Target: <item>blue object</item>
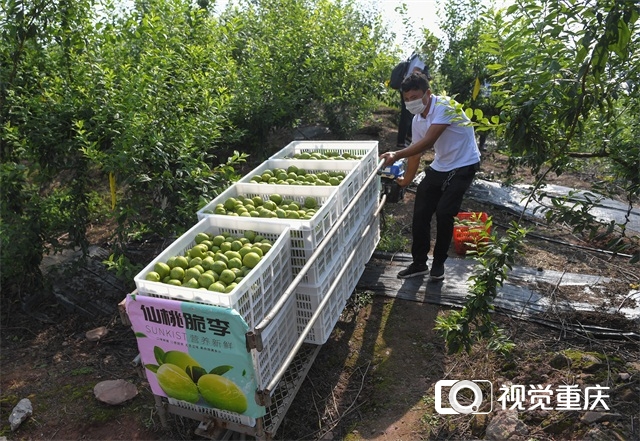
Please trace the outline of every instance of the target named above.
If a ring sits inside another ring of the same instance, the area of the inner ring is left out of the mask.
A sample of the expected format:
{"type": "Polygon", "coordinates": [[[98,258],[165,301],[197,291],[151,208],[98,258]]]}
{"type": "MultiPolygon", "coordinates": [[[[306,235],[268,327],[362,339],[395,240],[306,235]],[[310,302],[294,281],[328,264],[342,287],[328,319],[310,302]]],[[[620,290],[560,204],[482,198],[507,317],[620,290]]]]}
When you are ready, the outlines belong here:
{"type": "Polygon", "coordinates": [[[406,163],[404,159],[400,159],[393,164],[384,168],[381,172],[381,176],[386,178],[395,179],[399,178],[403,176],[405,171],[406,163]]]}

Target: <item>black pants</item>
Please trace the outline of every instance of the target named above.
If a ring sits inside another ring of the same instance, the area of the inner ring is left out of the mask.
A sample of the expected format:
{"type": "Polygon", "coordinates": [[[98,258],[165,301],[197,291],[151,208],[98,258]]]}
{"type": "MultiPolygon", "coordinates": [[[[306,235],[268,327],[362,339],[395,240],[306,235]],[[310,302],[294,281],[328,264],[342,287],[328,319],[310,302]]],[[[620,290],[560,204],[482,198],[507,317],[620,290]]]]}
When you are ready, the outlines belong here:
{"type": "Polygon", "coordinates": [[[413,115],[407,110],[402,94],[400,94],[401,102],[400,122],[399,122],[397,138],[397,146],[404,145],[406,140],[411,137],[412,123],[413,115]]]}
{"type": "Polygon", "coordinates": [[[457,169],[451,172],[439,172],[427,167],[425,177],[418,186],[416,194],[412,228],[412,255],[414,263],[426,263],[430,249],[431,237],[431,221],[434,214],[436,215],[436,239],[433,254],[433,262],[441,264],[446,261],[453,234],[454,219],[459,211],[465,193],[471,184],[480,164],[476,164],[457,169]]]}

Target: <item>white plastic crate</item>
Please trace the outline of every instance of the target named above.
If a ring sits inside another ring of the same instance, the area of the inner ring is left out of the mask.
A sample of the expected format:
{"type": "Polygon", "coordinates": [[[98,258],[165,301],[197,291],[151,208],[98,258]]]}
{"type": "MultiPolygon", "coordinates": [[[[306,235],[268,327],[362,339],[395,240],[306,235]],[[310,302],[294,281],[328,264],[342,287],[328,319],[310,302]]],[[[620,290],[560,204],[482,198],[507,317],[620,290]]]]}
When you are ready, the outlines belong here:
{"type": "Polygon", "coordinates": [[[365,265],[371,257],[380,239],[380,214],[372,220],[370,214],[359,228],[357,235],[361,236],[366,226],[366,222],[372,222],[372,226],[366,234],[360,247],[363,252],[359,253],[362,265],[365,265]]]}
{"type": "MultiPolygon", "coordinates": [[[[297,335],[301,335],[313,314],[316,312],[320,303],[325,297],[334,279],[327,274],[320,283],[314,285],[302,284],[298,285],[295,292],[295,303],[297,335]]],[[[324,344],[328,339],[343,310],[346,303],[342,287],[343,284],[342,279],[331,294],[330,299],[309,331],[305,339],[305,343],[320,344],[324,344]]],[[[334,267],[332,274],[336,273],[338,269],[334,267]]]]}
{"type": "MultiPolygon", "coordinates": [[[[360,265],[361,259],[357,258],[361,251],[362,247],[356,253],[344,272],[334,290],[330,295],[330,299],[309,331],[304,342],[315,344],[325,344],[342,313],[347,301],[351,295],[364,271],[364,265],[360,265]]],[[[319,306],[321,302],[328,294],[329,289],[335,278],[327,276],[317,285],[299,285],[296,290],[296,319],[298,335],[300,335],[319,306]]],[[[335,275],[343,268],[337,263],[330,274],[335,275]]],[[[345,262],[351,251],[343,253],[343,258],[337,262],[345,262]]]]}
{"type": "MultiPolygon", "coordinates": [[[[324,276],[343,255],[343,250],[352,248],[350,242],[357,230],[362,230],[363,224],[379,206],[379,194],[375,180],[368,187],[342,221],[342,225],[331,238],[310,268],[303,277],[302,283],[311,285],[318,284],[324,276]]],[[[317,247],[300,247],[296,244],[292,244],[292,265],[294,278],[301,270],[317,247]]],[[[297,232],[291,231],[292,237],[297,232]]]]}
{"type": "MultiPolygon", "coordinates": [[[[323,172],[344,172],[345,176],[341,183],[337,186],[338,190],[338,209],[341,210],[345,208],[363,184],[363,176],[358,166],[360,161],[354,161],[348,160],[344,161],[328,160],[302,160],[280,159],[269,159],[248,173],[237,182],[242,183],[250,183],[251,179],[256,175],[262,175],[266,170],[283,169],[287,169],[293,165],[300,169],[304,170],[308,173],[313,173],[317,174],[323,172]]],[[[314,187],[311,185],[306,185],[303,187],[314,187]]],[[[260,185],[268,185],[261,182],[260,185]]]]}
{"type": "Polygon", "coordinates": [[[347,270],[343,275],[341,282],[342,282],[341,289],[340,293],[342,297],[342,301],[345,305],[348,300],[356,287],[359,280],[365,269],[364,265],[360,265],[361,259],[357,258],[360,251],[359,249],[347,270]]]}
{"type": "MultiPolygon", "coordinates": [[[[343,254],[343,250],[348,244],[354,234],[379,206],[379,194],[376,181],[373,181],[367,188],[343,220],[341,226],[327,244],[314,263],[304,276],[302,283],[309,284],[317,284],[326,273],[333,265],[335,260],[339,259],[343,254]]],[[[298,274],[316,248],[299,248],[294,244],[292,247],[292,256],[293,278],[298,274]]],[[[296,231],[292,231],[293,236],[296,231]]]]}
{"type": "MultiPolygon", "coordinates": [[[[323,240],[339,216],[339,212],[336,202],[337,191],[335,187],[320,187],[276,186],[269,184],[254,184],[238,183],[231,187],[198,212],[198,218],[211,217],[217,219],[222,218],[236,220],[240,226],[246,222],[285,225],[290,226],[290,249],[292,276],[296,276],[312,254],[323,240]],[[314,217],[309,220],[270,218],[259,218],[219,215],[204,213],[208,209],[212,209],[218,203],[236,195],[252,196],[258,195],[265,199],[273,193],[278,193],[284,197],[299,201],[303,201],[306,196],[315,197],[318,203],[322,205],[314,217]]],[[[303,283],[317,283],[340,252],[342,235],[339,235],[328,244],[304,277],[303,283]]]]}
{"type": "Polygon", "coordinates": [[[255,224],[289,225],[292,231],[291,237],[294,242],[294,246],[299,249],[314,249],[322,240],[338,217],[339,211],[336,201],[337,197],[337,187],[320,186],[316,187],[284,186],[279,186],[268,184],[258,184],[236,183],[230,187],[203,208],[197,212],[198,220],[207,217],[212,217],[216,219],[232,219],[239,227],[246,223],[255,224]],[[217,203],[222,203],[230,197],[241,195],[249,197],[259,196],[266,201],[273,193],[278,193],[284,198],[291,199],[302,204],[307,196],[315,199],[319,207],[314,216],[310,220],[232,216],[211,214],[206,211],[213,211],[217,203]],[[305,242],[299,245],[298,242],[305,242]]]}
{"type": "Polygon", "coordinates": [[[366,242],[365,252],[361,254],[363,260],[362,263],[363,266],[367,264],[371,258],[379,242],[381,237],[380,224],[380,215],[374,220],[372,228],[364,239],[366,242]]]}
{"type": "MultiPolygon", "coordinates": [[[[329,241],[314,263],[304,276],[302,283],[309,284],[317,284],[338,259],[343,255],[343,250],[350,247],[349,242],[358,229],[361,229],[362,225],[378,207],[378,192],[376,183],[372,182],[368,187],[342,221],[342,225],[329,241]]],[[[311,254],[315,252],[315,248],[306,248],[302,249],[292,245],[292,257],[293,277],[295,277],[306,263],[311,254]]],[[[293,236],[296,231],[292,231],[293,236]]]]}
{"type": "MultiPolygon", "coordinates": [[[[292,294],[286,302],[282,309],[262,332],[263,351],[258,352],[256,349],[251,351],[257,382],[260,389],[265,389],[273,379],[275,374],[282,365],[297,341],[297,335],[295,327],[296,320],[295,301],[295,295],[292,294]]],[[[280,293],[284,292],[285,287],[280,293]]]]}
{"type": "Polygon", "coordinates": [[[268,159],[282,159],[291,158],[296,154],[304,152],[325,152],[329,151],[341,153],[347,152],[358,157],[358,169],[363,179],[377,168],[378,156],[378,141],[293,141],[268,159]]]}
{"type": "MultiPolygon", "coordinates": [[[[361,264],[362,260],[359,255],[363,252],[363,248],[361,245],[357,250],[346,271],[342,274],[340,289],[339,293],[341,297],[341,301],[344,306],[347,302],[356,286],[364,270],[364,265],[361,264]]],[[[341,260],[346,262],[346,261],[354,247],[349,247],[345,252],[341,260]]]]}
{"type": "MultiPolygon", "coordinates": [[[[335,261],[341,256],[344,245],[343,236],[339,230],[328,241],[321,252],[303,277],[301,283],[310,284],[315,284],[320,282],[321,278],[325,276],[332,268],[335,261]]],[[[312,248],[307,246],[307,242],[293,240],[291,248],[291,254],[292,276],[295,278],[306,264],[311,255],[316,252],[317,246],[312,248]]]]}
{"type": "Polygon", "coordinates": [[[196,412],[200,414],[218,418],[226,421],[250,427],[254,427],[256,423],[255,418],[220,409],[201,406],[184,401],[168,397],[166,397],[169,404],[196,412]]]}
{"type": "Polygon", "coordinates": [[[340,271],[354,248],[358,247],[353,258],[347,267],[327,304],[305,338],[305,343],[324,344],[328,339],[344,308],[348,299],[351,295],[364,271],[366,263],[370,258],[380,238],[379,216],[374,219],[371,227],[360,243],[360,239],[368,222],[372,221],[372,215],[377,207],[377,203],[368,205],[348,239],[343,236],[341,251],[334,259],[330,269],[317,284],[306,284],[300,283],[296,289],[296,320],[298,335],[302,333],[309,320],[327,294],[336,274],[340,271]]]}
{"type": "MultiPolygon", "coordinates": [[[[362,240],[360,244],[358,253],[357,254],[357,265],[363,267],[363,268],[370,259],[380,239],[380,216],[378,216],[374,219],[371,227],[362,240]]],[[[359,239],[364,231],[365,225],[363,225],[354,239],[355,240],[359,239]]]]}
{"type": "Polygon", "coordinates": [[[354,205],[353,209],[349,211],[344,221],[342,230],[345,244],[353,235],[362,225],[379,206],[379,192],[377,184],[377,180],[373,180],[367,187],[356,203],[354,205]]]}
{"type": "Polygon", "coordinates": [[[351,295],[364,271],[366,263],[369,261],[380,239],[380,215],[374,219],[371,227],[358,246],[358,244],[368,222],[372,220],[371,216],[374,211],[369,211],[363,218],[361,223],[353,235],[346,242],[345,250],[341,260],[345,261],[353,249],[357,246],[357,251],[353,259],[349,268],[343,276],[344,286],[342,292],[345,303],[351,295]]]}
{"type": "Polygon", "coordinates": [[[250,222],[238,223],[235,217],[205,217],[170,245],[139,273],[134,278],[139,295],[159,297],[226,307],[237,310],[251,328],[258,324],[272,307],[284,288],[290,284],[292,277],[290,262],[291,258],[291,245],[290,230],[287,225],[250,222]],[[216,235],[222,233],[234,236],[242,236],[246,230],[252,230],[270,240],[273,244],[270,250],[252,270],[230,293],[220,293],[206,290],[194,289],[145,280],[146,273],[153,270],[155,263],[166,262],[171,256],[180,255],[195,245],[194,238],[198,233],[203,232],[216,235]]]}
{"type": "Polygon", "coordinates": [[[322,153],[331,152],[336,152],[340,154],[347,152],[352,155],[359,158],[353,160],[361,161],[370,153],[372,149],[375,149],[377,154],[378,145],[378,141],[361,141],[339,140],[319,140],[317,141],[293,141],[270,157],[269,159],[282,159],[293,158],[294,155],[305,152],[309,153],[318,152],[322,153]]]}

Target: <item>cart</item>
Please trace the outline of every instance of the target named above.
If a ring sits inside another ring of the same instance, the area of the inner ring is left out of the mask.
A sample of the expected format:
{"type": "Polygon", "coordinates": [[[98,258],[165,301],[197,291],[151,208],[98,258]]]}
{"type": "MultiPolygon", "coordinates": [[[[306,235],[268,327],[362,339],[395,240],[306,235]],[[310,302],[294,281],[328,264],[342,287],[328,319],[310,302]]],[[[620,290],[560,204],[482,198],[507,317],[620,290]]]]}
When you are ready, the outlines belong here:
{"type": "MultiPolygon", "coordinates": [[[[246,349],[257,360],[256,356],[269,349],[274,334],[278,335],[278,327],[289,321],[286,315],[293,299],[302,304],[303,321],[297,316],[297,339],[291,341],[286,352],[273,357],[267,363],[277,362],[277,366],[270,366],[269,374],[260,376],[254,396],[255,402],[264,409],[263,415],[256,418],[245,418],[187,403],[154,393],[155,404],[162,426],[167,427],[169,413],[182,416],[201,422],[195,432],[200,436],[212,439],[228,439],[233,436],[248,436],[260,440],[272,439],[301,386],[319,351],[331,332],[358,281],[380,238],[380,213],[385,201],[385,196],[380,197],[379,163],[373,167],[368,166],[356,191],[349,200],[343,199],[340,213],[301,268],[296,269],[296,275],[264,317],[247,331],[244,337],[246,349]],[[326,254],[326,250],[336,245],[343,248],[339,264],[334,266],[332,276],[318,286],[323,293],[313,305],[305,304],[305,296],[299,297],[301,282],[310,279],[306,276],[326,254]],[[350,231],[350,237],[338,236],[346,230],[350,231]]],[[[120,305],[120,313],[123,324],[132,325],[124,300],[120,305]]],[[[144,379],[145,375],[143,364],[138,357],[136,364],[139,373],[144,379]]],[[[293,147],[289,146],[282,151],[291,151],[293,147]]]]}

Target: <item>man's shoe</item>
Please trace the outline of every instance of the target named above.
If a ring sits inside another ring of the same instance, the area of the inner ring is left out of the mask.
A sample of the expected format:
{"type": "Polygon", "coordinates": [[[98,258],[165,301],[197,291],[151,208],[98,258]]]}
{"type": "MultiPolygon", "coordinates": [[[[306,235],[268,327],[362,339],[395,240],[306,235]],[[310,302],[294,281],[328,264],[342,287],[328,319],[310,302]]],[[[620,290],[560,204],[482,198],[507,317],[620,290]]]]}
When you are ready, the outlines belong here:
{"type": "Polygon", "coordinates": [[[401,271],[397,275],[397,277],[402,279],[407,278],[425,275],[428,273],[428,265],[424,264],[411,263],[407,268],[401,271]]]}
{"type": "Polygon", "coordinates": [[[438,282],[444,280],[445,276],[444,275],[445,271],[444,264],[437,264],[435,262],[432,266],[430,273],[429,282],[438,282]]]}

